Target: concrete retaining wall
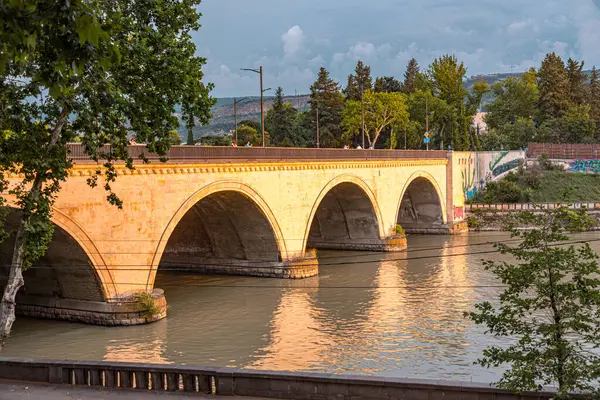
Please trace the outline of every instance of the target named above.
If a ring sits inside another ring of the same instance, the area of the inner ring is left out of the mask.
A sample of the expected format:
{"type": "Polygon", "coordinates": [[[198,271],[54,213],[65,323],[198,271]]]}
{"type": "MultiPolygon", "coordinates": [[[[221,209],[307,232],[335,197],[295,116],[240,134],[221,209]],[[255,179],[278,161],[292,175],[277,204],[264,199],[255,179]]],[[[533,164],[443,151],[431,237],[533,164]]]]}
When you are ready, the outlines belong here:
{"type": "Polygon", "coordinates": [[[515,394],[489,385],[444,381],[434,381],[355,376],[340,376],[328,374],[274,372],[167,365],[124,363],[54,361],[6,358],[0,357],[0,379],[62,384],[159,391],[179,391],[230,396],[247,396],[286,399],[319,400],[383,400],[402,399],[406,400],[467,399],[490,400],[545,400],[553,397],[551,392],[515,394]]]}

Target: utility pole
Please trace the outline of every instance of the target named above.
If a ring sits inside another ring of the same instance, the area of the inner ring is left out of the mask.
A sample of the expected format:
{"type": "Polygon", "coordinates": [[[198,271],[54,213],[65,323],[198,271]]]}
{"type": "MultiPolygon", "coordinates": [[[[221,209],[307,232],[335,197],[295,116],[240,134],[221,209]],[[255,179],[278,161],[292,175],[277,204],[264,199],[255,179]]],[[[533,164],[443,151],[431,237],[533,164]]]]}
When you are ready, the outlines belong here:
{"type": "Polygon", "coordinates": [[[262,147],[265,147],[265,130],[264,121],[265,117],[264,112],[264,98],[263,96],[265,91],[271,90],[270,88],[266,89],[263,90],[263,67],[261,66],[260,65],[259,70],[253,69],[246,69],[242,68],[241,70],[254,72],[260,75],[260,85],[261,115],[261,119],[262,141],[262,147]]]}
{"type": "Polygon", "coordinates": [[[317,140],[317,148],[320,148],[320,134],[319,115],[319,109],[317,106],[316,112],[316,116],[317,132],[316,130],[317,136],[316,135],[317,140]]]}
{"type": "Polygon", "coordinates": [[[364,133],[365,128],[364,115],[364,85],[362,81],[360,85],[361,89],[361,117],[362,137],[362,149],[365,149],[365,131],[364,133]]]}
{"type": "Polygon", "coordinates": [[[265,124],[264,105],[264,101],[263,97],[264,93],[263,88],[263,68],[261,65],[259,71],[260,75],[260,79],[261,101],[261,119],[262,141],[262,146],[264,149],[265,145],[265,129],[264,122],[265,124]]]}
{"type": "Polygon", "coordinates": [[[234,98],[234,115],[235,133],[235,144],[238,145],[238,133],[237,114],[237,104],[238,102],[236,98],[234,98]]]}

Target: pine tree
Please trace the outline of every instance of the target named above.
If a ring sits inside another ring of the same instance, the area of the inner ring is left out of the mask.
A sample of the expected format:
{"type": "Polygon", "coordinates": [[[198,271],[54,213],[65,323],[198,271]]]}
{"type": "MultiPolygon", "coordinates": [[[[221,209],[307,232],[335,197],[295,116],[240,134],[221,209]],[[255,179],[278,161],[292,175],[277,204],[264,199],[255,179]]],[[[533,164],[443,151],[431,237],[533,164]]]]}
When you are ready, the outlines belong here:
{"type": "Polygon", "coordinates": [[[542,120],[546,120],[563,116],[570,107],[570,86],[569,75],[561,58],[553,52],[546,56],[538,73],[539,79],[539,101],[538,105],[542,120]]]}
{"type": "Polygon", "coordinates": [[[283,90],[280,86],[276,91],[275,96],[275,100],[272,107],[268,112],[265,121],[265,128],[270,134],[271,142],[274,146],[289,147],[299,145],[299,141],[296,137],[296,133],[295,126],[297,111],[289,104],[284,103],[283,90]]]}
{"type": "Polygon", "coordinates": [[[344,107],[344,100],[340,90],[340,85],[329,77],[329,73],[325,68],[321,67],[317,80],[311,87],[310,103],[311,107],[310,111],[314,135],[316,133],[317,109],[319,113],[320,143],[320,147],[337,147],[341,144],[342,136],[342,130],[340,126],[342,119],[342,111],[344,107]]]}
{"type": "Polygon", "coordinates": [[[402,86],[402,89],[405,94],[411,94],[415,92],[417,84],[418,78],[419,80],[420,68],[417,61],[413,58],[408,63],[406,71],[404,75],[404,82],[402,86]]]}
{"type": "Polygon", "coordinates": [[[580,105],[584,103],[586,99],[586,89],[585,85],[586,77],[583,71],[584,61],[580,62],[575,61],[570,57],[567,63],[567,69],[570,86],[570,99],[572,103],[576,105],[580,105]]]}
{"type": "Polygon", "coordinates": [[[378,77],[375,82],[374,91],[378,93],[394,93],[402,91],[402,84],[397,80],[393,77],[378,77]]]}
{"type": "Polygon", "coordinates": [[[590,107],[590,118],[596,121],[597,129],[600,129],[600,82],[597,68],[594,66],[592,69],[590,81],[587,87],[587,102],[590,107]]]}
{"type": "Polygon", "coordinates": [[[371,70],[370,66],[366,65],[361,61],[359,60],[355,68],[354,74],[351,74],[348,78],[348,83],[345,92],[347,100],[360,100],[361,96],[361,84],[363,92],[373,89],[373,84],[371,74],[371,70]]]}

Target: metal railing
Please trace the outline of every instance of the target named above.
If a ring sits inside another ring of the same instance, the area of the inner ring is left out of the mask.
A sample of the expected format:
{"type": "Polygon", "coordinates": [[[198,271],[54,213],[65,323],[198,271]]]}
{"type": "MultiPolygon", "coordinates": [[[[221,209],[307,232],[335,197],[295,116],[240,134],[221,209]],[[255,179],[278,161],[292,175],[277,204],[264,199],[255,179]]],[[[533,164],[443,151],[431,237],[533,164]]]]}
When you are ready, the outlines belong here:
{"type": "MultiPolygon", "coordinates": [[[[214,147],[192,146],[175,146],[170,149],[167,157],[169,163],[212,162],[239,162],[312,161],[342,161],[349,160],[361,161],[384,160],[420,159],[447,159],[447,151],[393,150],[333,149],[254,147],[214,147]]],[[[91,163],[95,162],[85,152],[82,144],[69,144],[70,156],[75,163],[91,163]]],[[[149,153],[144,145],[128,146],[128,152],[135,162],[142,162],[139,155],[144,155],[151,161],[155,162],[159,160],[159,155],[149,153]]],[[[110,147],[106,146],[101,150],[106,153],[110,152],[110,147]]]]}

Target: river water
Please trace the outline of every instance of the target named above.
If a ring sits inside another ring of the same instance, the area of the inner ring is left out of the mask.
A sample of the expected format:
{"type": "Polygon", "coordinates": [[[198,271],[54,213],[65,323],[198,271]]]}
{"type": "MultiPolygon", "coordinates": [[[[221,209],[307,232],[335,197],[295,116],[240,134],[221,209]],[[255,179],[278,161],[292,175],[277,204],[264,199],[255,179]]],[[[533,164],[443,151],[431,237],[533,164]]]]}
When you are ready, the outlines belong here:
{"type": "MultiPolygon", "coordinates": [[[[334,252],[320,252],[320,276],[298,281],[237,277],[203,276],[159,271],[156,286],[164,289],[170,306],[167,320],[144,326],[111,328],[19,317],[2,356],[165,363],[272,370],[304,371],[485,382],[497,381],[503,370],[482,368],[473,364],[487,345],[508,343],[484,334],[484,328],[473,324],[462,316],[479,301],[493,300],[502,289],[493,276],[483,268],[482,259],[502,259],[487,242],[509,240],[506,233],[484,233],[454,236],[410,236],[408,253],[389,254],[334,252]]],[[[599,232],[575,236],[581,240],[599,240],[599,232]]],[[[600,251],[600,242],[591,242],[596,251],[600,251]]]]}

